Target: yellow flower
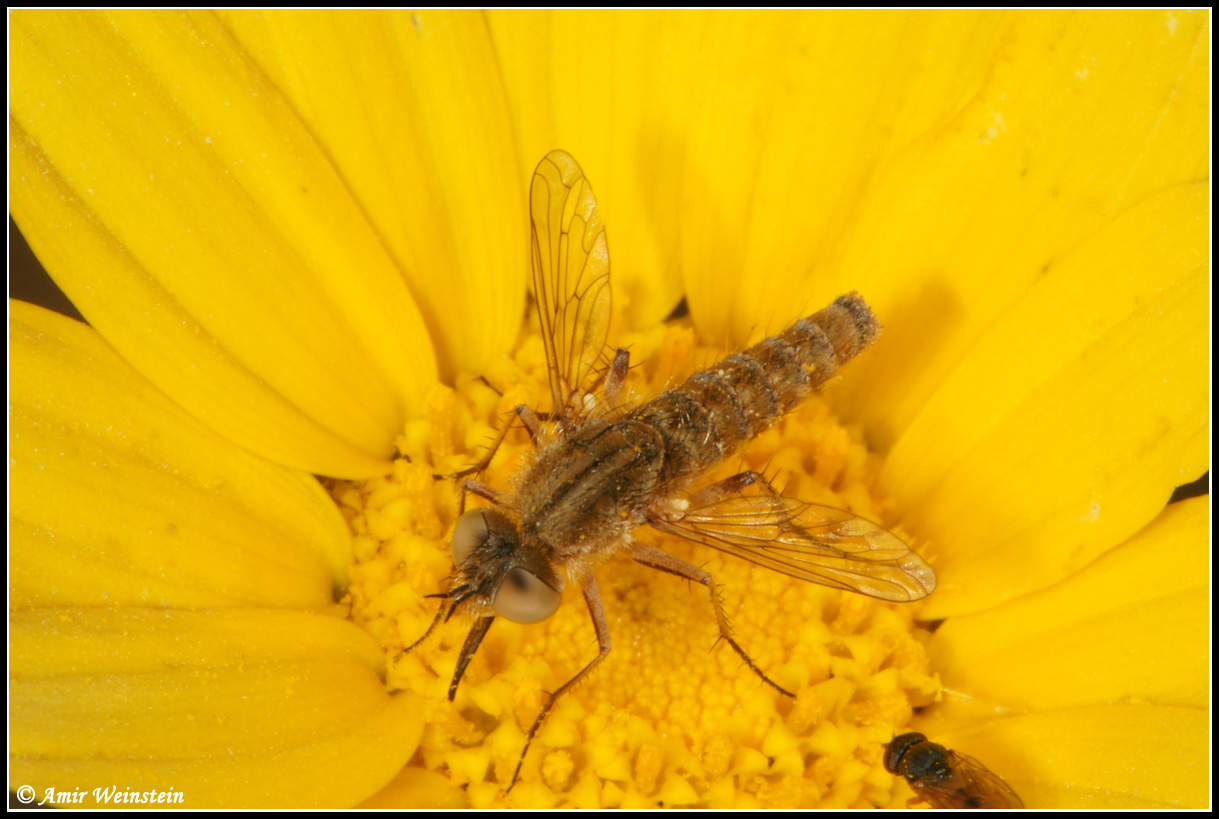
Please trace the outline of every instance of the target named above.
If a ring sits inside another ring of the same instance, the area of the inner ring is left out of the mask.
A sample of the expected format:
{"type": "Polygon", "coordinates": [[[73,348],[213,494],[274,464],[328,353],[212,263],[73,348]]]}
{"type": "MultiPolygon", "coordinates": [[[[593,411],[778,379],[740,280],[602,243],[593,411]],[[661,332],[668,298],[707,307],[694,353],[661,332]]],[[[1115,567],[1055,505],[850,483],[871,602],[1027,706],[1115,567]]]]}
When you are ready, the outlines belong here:
{"type": "MultiPolygon", "coordinates": [[[[879,622],[908,656],[925,650],[943,690],[914,728],[985,761],[1034,807],[1207,805],[1207,503],[1164,505],[1173,487],[1201,475],[1208,463],[1208,15],[1199,12],[1127,13],[814,14],[542,13],[263,14],[18,12],[10,18],[10,184],[14,217],[90,328],[11,302],[10,787],[71,800],[98,787],[178,798],[188,807],[357,804],[494,804],[520,746],[518,726],[488,690],[526,700],[570,659],[540,630],[495,628],[452,709],[430,689],[389,694],[386,687],[443,662],[443,645],[389,664],[412,624],[367,602],[418,608],[417,593],[378,569],[313,474],[368,484],[328,484],[348,512],[428,532],[387,546],[436,573],[452,487],[438,484],[430,520],[417,492],[369,505],[370,490],[427,477],[391,455],[438,439],[447,384],[460,386],[457,451],[474,450],[496,403],[463,374],[519,371],[528,343],[508,362],[524,313],[528,253],[524,187],[535,160],[559,145],[580,158],[603,203],[626,334],[663,346],[658,324],[684,295],[702,342],[721,350],[858,289],[887,326],[881,342],[852,365],[828,397],[842,430],[819,402],[811,409],[846,460],[837,475],[853,475],[846,504],[879,509],[933,559],[941,585],[922,608],[860,608],[859,598],[813,590],[806,634],[768,634],[766,614],[794,601],[777,578],[722,564],[760,622],[734,621],[758,661],[801,688],[795,701],[755,694],[761,684],[723,648],[711,655],[726,688],[683,693],[669,643],[636,661],[621,636],[600,670],[612,712],[583,713],[582,696],[563,700],[535,745],[517,804],[900,804],[906,793],[879,765],[880,744],[896,730],[859,702],[916,705],[920,681],[884,677],[894,646],[848,637],[879,622]],[[729,714],[695,749],[657,730],[729,714]],[[597,758],[576,740],[598,732],[630,749],[630,758],[597,758]],[[663,685],[679,692],[666,714],[642,719],[663,685]],[[468,722],[465,751],[438,748],[468,722]],[[876,676],[851,680],[843,668],[873,664],[876,676]],[[913,616],[942,626],[904,632],[913,616]]],[[[709,617],[705,602],[652,571],[621,594],[628,623],[709,617]]],[[[585,616],[571,600],[558,617],[585,616]]]]}

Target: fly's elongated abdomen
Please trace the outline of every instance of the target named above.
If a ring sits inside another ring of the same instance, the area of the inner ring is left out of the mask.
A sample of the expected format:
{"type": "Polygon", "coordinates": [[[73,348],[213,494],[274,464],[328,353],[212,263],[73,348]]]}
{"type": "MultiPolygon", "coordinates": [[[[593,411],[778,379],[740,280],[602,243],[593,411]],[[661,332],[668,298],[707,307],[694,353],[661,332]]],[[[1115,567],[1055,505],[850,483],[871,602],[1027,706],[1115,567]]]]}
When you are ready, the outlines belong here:
{"type": "Polygon", "coordinates": [[[881,330],[880,324],[862,298],[853,293],[838,298],[833,304],[752,347],[693,375],[681,386],[668,391],[634,411],[629,417],[654,427],[666,443],[662,481],[667,483],[695,477],[720,462],[796,407],[837,372],[840,367],[871,344],[881,330]]]}

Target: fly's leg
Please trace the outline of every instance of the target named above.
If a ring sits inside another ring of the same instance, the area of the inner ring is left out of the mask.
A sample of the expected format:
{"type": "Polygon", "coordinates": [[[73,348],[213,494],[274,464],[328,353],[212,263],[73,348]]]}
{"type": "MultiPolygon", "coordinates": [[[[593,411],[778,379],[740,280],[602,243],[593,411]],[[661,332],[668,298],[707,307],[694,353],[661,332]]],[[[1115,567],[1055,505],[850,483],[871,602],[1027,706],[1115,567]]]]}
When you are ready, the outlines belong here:
{"type": "Polygon", "coordinates": [[[619,348],[611,365],[603,392],[611,402],[615,402],[620,398],[630,366],[630,356],[628,350],[619,348]]]}
{"type": "MultiPolygon", "coordinates": [[[[688,497],[684,509],[698,509],[738,495],[747,487],[758,484],[764,493],[772,498],[781,499],[782,495],[762,473],[750,470],[729,477],[708,486],[688,497]]],[[[790,531],[798,531],[798,527],[789,523],[780,525],[790,531]]]]}
{"type": "MultiPolygon", "coordinates": [[[[504,424],[486,454],[477,462],[471,466],[453,473],[445,474],[434,474],[433,478],[437,480],[448,479],[458,479],[480,473],[488,467],[513,426],[515,418],[504,424]]],[[[536,444],[541,430],[540,417],[524,404],[515,406],[514,411],[517,417],[522,421],[530,435],[532,441],[536,444]]],[[[542,419],[549,419],[549,414],[544,414],[542,419]]]]}
{"type": "MultiPolygon", "coordinates": [[[[541,431],[541,422],[538,415],[533,412],[528,406],[522,404],[515,407],[515,412],[525,426],[530,436],[532,442],[537,445],[541,431]]],[[[549,414],[544,417],[549,418],[549,414]]]]}
{"type": "Polygon", "coordinates": [[[472,480],[463,481],[463,492],[474,494],[487,500],[494,504],[499,504],[501,500],[503,493],[484,483],[472,480]]]}
{"type": "Polygon", "coordinates": [[[630,368],[630,356],[628,350],[620,348],[616,351],[615,356],[608,369],[603,372],[590,384],[587,395],[600,388],[603,403],[612,408],[617,407],[620,403],[625,384],[626,377],[630,368]]]}
{"type": "Polygon", "coordinates": [[[779,492],[774,489],[762,473],[750,470],[729,477],[708,486],[688,497],[688,508],[694,509],[720,501],[739,494],[746,488],[756,483],[761,484],[771,495],[780,496],[779,492]]]}
{"type": "Polygon", "coordinates": [[[437,480],[455,480],[471,475],[480,473],[487,468],[513,426],[513,421],[509,420],[502,427],[486,453],[481,459],[471,466],[453,473],[443,474],[434,474],[433,478],[437,480]]]}
{"type": "Polygon", "coordinates": [[[464,514],[467,494],[473,494],[498,505],[503,497],[503,493],[480,481],[468,480],[462,483],[462,490],[459,501],[458,517],[464,514]]]}
{"type": "Polygon", "coordinates": [[[400,651],[394,658],[394,663],[400,661],[403,657],[425,641],[445,618],[446,606],[442,603],[431,623],[423,635],[413,643],[400,651]]]}
{"type": "Polygon", "coordinates": [[[794,698],[794,694],[781,687],[759,668],[732,636],[731,627],[725,614],[711,574],[700,568],[674,557],[659,549],[637,545],[630,556],[643,565],[694,581],[708,588],[721,639],[727,642],[743,660],[745,664],[765,682],[784,695],[794,698]]]}
{"type": "MultiPolygon", "coordinates": [[[[761,671],[731,635],[731,628],[712,580],[712,576],[706,571],[671,556],[661,550],[649,547],[639,547],[632,553],[633,558],[645,565],[696,581],[708,587],[721,636],[759,677],[782,694],[791,697],[796,696],[780,686],[761,671]]],[[[729,477],[708,486],[690,496],[686,508],[695,509],[739,495],[745,488],[759,483],[766,493],[777,498],[782,496],[762,473],[750,470],[729,477]]],[[[662,518],[659,528],[664,530],[662,518]]]]}
{"type": "Polygon", "coordinates": [[[517,781],[527,753],[532,741],[558,698],[571,688],[580,680],[605,659],[611,651],[611,642],[608,623],[605,615],[599,590],[593,575],[590,571],[581,583],[583,594],[591,616],[599,645],[599,654],[572,678],[550,694],[527,734],[525,745],[508,787],[505,791],[505,795],[510,791],[517,781]]]}
{"type": "Polygon", "coordinates": [[[495,618],[491,617],[484,617],[478,619],[471,628],[463,645],[448,692],[448,698],[450,702],[454,701],[458,685],[468,666],[495,618]]]}
{"type": "MultiPolygon", "coordinates": [[[[490,450],[476,465],[447,476],[433,475],[435,479],[449,478],[456,479],[467,475],[481,473],[488,466],[509,432],[513,422],[509,421],[504,426],[490,450]]],[[[458,515],[465,513],[466,493],[472,493],[498,504],[503,494],[491,487],[478,481],[469,480],[463,482],[458,515]]],[[[541,430],[541,423],[538,416],[527,405],[516,405],[514,412],[527,429],[533,443],[537,445],[541,430]]]]}

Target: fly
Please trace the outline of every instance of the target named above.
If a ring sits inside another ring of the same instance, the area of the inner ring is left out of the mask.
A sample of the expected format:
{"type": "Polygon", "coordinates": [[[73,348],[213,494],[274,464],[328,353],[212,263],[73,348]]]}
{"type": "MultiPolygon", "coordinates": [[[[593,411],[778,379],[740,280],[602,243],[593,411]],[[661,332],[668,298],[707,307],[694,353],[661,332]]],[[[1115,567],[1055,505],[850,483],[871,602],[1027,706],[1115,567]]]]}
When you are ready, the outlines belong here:
{"type": "MultiPolygon", "coordinates": [[[[907,602],[923,598],[936,587],[931,567],[891,532],[848,512],[781,496],[759,472],[746,471],[690,493],[692,483],[795,408],[878,337],[881,326],[864,300],[852,292],[829,306],[637,407],[624,406],[623,393],[630,360],[625,349],[607,357],[605,345],[610,313],[610,263],[605,231],[591,187],[573,157],[556,149],[539,162],[531,183],[532,273],[554,410],[547,420],[522,405],[515,410],[537,449],[508,492],[468,479],[462,487],[492,504],[460,516],[451,542],[455,570],[442,607],[422,639],[459,609],[476,619],[461,650],[448,695],[452,701],[465,670],[496,617],[527,624],[543,621],[556,612],[567,582],[579,587],[590,613],[599,645],[599,655],[550,695],[532,725],[508,790],[515,784],[530,744],[556,700],[599,665],[611,652],[611,638],[593,567],[620,550],[642,564],[707,586],[721,636],[762,680],[789,698],[793,696],[759,669],[732,636],[709,572],[632,539],[633,530],[643,525],[701,543],[796,578],[889,601],[907,602]]],[[[488,465],[495,446],[480,463],[455,477],[477,474],[488,465]]]]}
{"type": "Polygon", "coordinates": [[[925,801],[935,808],[960,809],[1019,809],[1024,807],[1023,802],[1008,784],[975,758],[930,741],[922,733],[907,733],[894,738],[887,746],[884,757],[885,768],[891,773],[905,777],[916,795],[915,801],[925,801]]]}

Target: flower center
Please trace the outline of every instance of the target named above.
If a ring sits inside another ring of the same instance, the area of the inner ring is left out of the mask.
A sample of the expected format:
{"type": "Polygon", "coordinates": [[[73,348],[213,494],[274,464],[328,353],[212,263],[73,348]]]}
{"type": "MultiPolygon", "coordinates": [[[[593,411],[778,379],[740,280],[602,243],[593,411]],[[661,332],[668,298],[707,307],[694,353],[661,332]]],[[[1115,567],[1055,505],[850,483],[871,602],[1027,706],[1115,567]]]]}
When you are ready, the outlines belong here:
{"type": "MultiPolygon", "coordinates": [[[[793,701],[762,681],[720,637],[710,600],[704,588],[632,561],[624,549],[595,566],[614,650],[584,682],[556,702],[528,753],[516,791],[550,792],[555,804],[737,806],[888,805],[893,779],[880,764],[884,745],[907,723],[913,706],[928,702],[940,688],[922,649],[927,633],[913,622],[917,605],[886,603],[797,579],[642,526],[635,538],[711,572],[737,642],[772,680],[797,695],[793,701]]],[[[416,691],[427,697],[429,726],[414,764],[443,772],[472,798],[495,803],[519,759],[525,735],[547,697],[597,655],[597,634],[578,589],[569,586],[557,614],[540,624],[518,625],[497,619],[463,677],[452,705],[446,697],[470,621],[455,615],[404,656],[401,652],[425,634],[443,601],[426,597],[448,590],[452,563],[448,540],[459,513],[460,481],[433,479],[476,463],[517,404],[550,409],[541,340],[534,335],[492,373],[433,390],[425,419],[409,426],[399,443],[403,456],[388,477],[333,488],[355,532],[356,560],[350,593],[351,616],[386,646],[390,689],[416,691]]],[[[880,461],[862,445],[858,431],[840,424],[822,397],[816,396],[699,481],[702,486],[744,470],[762,471],[783,494],[886,523],[884,505],[871,491],[880,461]]],[[[722,358],[722,352],[697,347],[692,329],[671,324],[624,340],[635,364],[627,387],[636,405],[722,358]]],[[[525,429],[512,429],[479,481],[507,490],[533,448],[525,429]]],[[[467,509],[485,503],[468,495],[467,509]]]]}

